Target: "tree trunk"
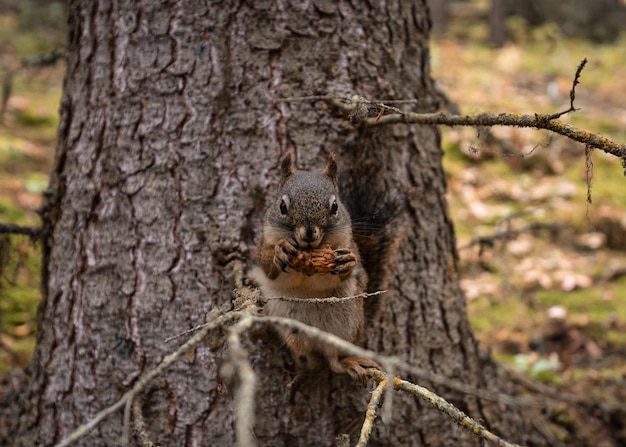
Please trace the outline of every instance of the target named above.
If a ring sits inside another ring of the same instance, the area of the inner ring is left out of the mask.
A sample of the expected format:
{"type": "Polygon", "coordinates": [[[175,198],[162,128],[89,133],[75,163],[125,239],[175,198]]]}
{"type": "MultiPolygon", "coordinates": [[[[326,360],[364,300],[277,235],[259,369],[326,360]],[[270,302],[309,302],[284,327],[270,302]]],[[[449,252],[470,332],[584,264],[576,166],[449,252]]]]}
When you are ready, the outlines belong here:
{"type": "Polygon", "coordinates": [[[491,7],[489,13],[489,34],[491,43],[496,47],[502,47],[506,40],[506,23],[505,21],[506,17],[504,0],[491,0],[491,7]]]}
{"type": "MultiPolygon", "coordinates": [[[[417,111],[435,111],[437,98],[429,74],[428,32],[430,27],[425,1],[351,2],[347,1],[155,2],[75,0],[69,5],[69,43],[57,154],[44,216],[45,234],[44,296],[39,313],[38,343],[16,430],[19,445],[53,445],[120,397],[137,379],[177,346],[163,340],[203,322],[207,311],[232,300],[232,259],[248,259],[259,237],[266,196],[276,190],[279,156],[292,147],[300,169],[320,169],[329,151],[336,151],[339,165],[356,169],[371,161],[380,167],[376,182],[404,193],[406,213],[398,232],[402,237],[379,327],[371,328],[367,346],[382,353],[399,355],[416,365],[478,387],[491,386],[496,372],[490,361],[481,359],[467,319],[464,299],[458,285],[454,233],[444,197],[446,186],[437,129],[394,125],[368,131],[355,129],[321,102],[286,103],[277,101],[281,97],[328,94],[417,100],[417,111]]],[[[293,382],[290,354],[269,331],[259,331],[245,340],[259,381],[255,433],[260,445],[283,446],[332,445],[338,433],[349,433],[353,443],[370,394],[346,378],[325,372],[293,382]]],[[[162,445],[234,445],[232,387],[219,377],[223,334],[216,333],[210,345],[200,347],[153,383],[142,404],[150,438],[162,445]]],[[[409,397],[395,397],[392,420],[377,423],[372,445],[483,445],[478,440],[435,411],[409,397]]],[[[517,412],[440,388],[440,393],[511,441],[529,441],[530,433],[517,412]]],[[[108,418],[78,445],[118,445],[122,428],[121,411],[108,418]]]]}

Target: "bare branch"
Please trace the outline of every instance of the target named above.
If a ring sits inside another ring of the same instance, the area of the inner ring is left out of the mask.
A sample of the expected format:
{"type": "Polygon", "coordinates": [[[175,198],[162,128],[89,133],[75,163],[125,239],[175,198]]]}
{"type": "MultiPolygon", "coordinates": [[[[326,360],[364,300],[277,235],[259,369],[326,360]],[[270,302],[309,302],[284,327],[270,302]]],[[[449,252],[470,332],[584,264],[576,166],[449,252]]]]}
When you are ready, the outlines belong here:
{"type": "Polygon", "coordinates": [[[163,341],[166,343],[178,338],[185,336],[202,329],[206,327],[209,323],[204,323],[200,325],[198,325],[181,333],[167,338],[163,341]]]}
{"type": "Polygon", "coordinates": [[[510,367],[505,367],[504,369],[509,377],[515,382],[534,393],[543,396],[544,398],[559,402],[566,402],[579,407],[585,407],[590,409],[599,410],[607,414],[604,416],[609,418],[611,413],[621,413],[626,412],[626,405],[623,403],[595,400],[586,395],[582,397],[566,392],[560,391],[552,387],[544,385],[542,383],[516,371],[510,367]]]}
{"type": "Polygon", "coordinates": [[[228,345],[230,349],[230,364],[240,379],[239,385],[234,397],[235,403],[235,418],[237,447],[252,447],[256,446],[255,438],[253,435],[253,429],[255,421],[255,404],[256,376],[248,359],[246,350],[241,346],[240,335],[243,331],[249,329],[252,324],[252,320],[248,317],[244,317],[234,326],[230,329],[228,337],[228,345]]]}
{"type": "Polygon", "coordinates": [[[1,96],[0,103],[0,123],[2,120],[7,108],[8,101],[11,95],[13,77],[18,71],[24,68],[33,68],[51,66],[66,55],[65,47],[61,47],[47,53],[42,54],[23,60],[19,66],[6,72],[2,78],[1,96]]]}
{"type": "MultiPolygon", "coordinates": [[[[262,298],[265,300],[277,300],[291,302],[299,302],[311,304],[337,304],[361,298],[367,298],[377,296],[387,292],[387,290],[378,291],[369,293],[363,293],[358,295],[345,297],[312,298],[284,297],[278,297],[262,298]]],[[[199,330],[206,326],[209,323],[205,323],[187,330],[179,334],[169,337],[164,340],[166,343],[199,330]]]]}

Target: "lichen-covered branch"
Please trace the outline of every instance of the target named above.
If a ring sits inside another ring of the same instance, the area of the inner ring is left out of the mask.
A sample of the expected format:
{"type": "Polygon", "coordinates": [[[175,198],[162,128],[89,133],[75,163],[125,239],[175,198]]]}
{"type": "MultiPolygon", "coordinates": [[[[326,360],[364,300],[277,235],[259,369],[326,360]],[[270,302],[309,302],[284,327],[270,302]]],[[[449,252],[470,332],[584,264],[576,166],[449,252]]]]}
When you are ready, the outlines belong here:
{"type": "Polygon", "coordinates": [[[281,102],[325,101],[344,113],[354,125],[363,125],[371,127],[397,123],[429,125],[463,126],[480,127],[502,126],[544,129],[564,136],[578,142],[585,144],[587,148],[598,149],[620,158],[626,175],[626,144],[620,144],[599,134],[578,128],[559,119],[562,115],[579,110],[574,107],[575,95],[575,88],[579,83],[580,75],[587,62],[585,57],[577,67],[570,92],[570,107],[560,112],[549,114],[489,113],[483,113],[464,115],[441,112],[433,113],[415,113],[405,111],[389,104],[403,103],[405,101],[375,101],[356,95],[345,97],[329,95],[281,98],[281,102]]]}
{"type": "Polygon", "coordinates": [[[395,123],[410,123],[428,125],[466,126],[501,126],[524,127],[548,130],[565,136],[571,139],[613,155],[623,160],[626,160],[626,145],[615,142],[601,135],[578,128],[558,119],[552,119],[551,115],[543,114],[491,113],[481,113],[469,115],[452,115],[444,112],[434,113],[414,113],[404,112],[400,114],[392,114],[384,115],[379,119],[367,117],[364,121],[367,126],[374,126],[395,123]]]}
{"type": "Polygon", "coordinates": [[[132,404],[133,426],[134,432],[140,445],[143,447],[160,447],[153,442],[149,437],[146,430],[146,426],[141,406],[142,403],[140,398],[135,398],[132,404]]]}
{"type": "MultiPolygon", "coordinates": [[[[125,426],[129,426],[130,413],[132,408],[135,431],[142,445],[154,445],[147,436],[140,406],[140,394],[153,379],[162,374],[176,361],[204,340],[211,331],[216,328],[231,325],[227,341],[230,351],[229,368],[223,373],[237,377],[239,384],[235,397],[235,413],[237,444],[242,447],[252,447],[256,445],[252,430],[255,421],[254,404],[257,378],[239,336],[257,324],[286,327],[304,333],[310,337],[333,346],[345,354],[353,355],[379,362],[387,370],[387,374],[377,369],[368,370],[369,375],[379,383],[372,394],[357,446],[366,447],[372,430],[373,423],[379,412],[381,400],[387,389],[393,371],[399,370],[439,385],[487,400],[519,406],[536,405],[538,401],[510,397],[484,389],[478,389],[409,364],[397,357],[383,355],[361,348],[338,337],[293,319],[259,315],[257,304],[251,298],[244,301],[244,305],[227,312],[217,310],[209,314],[206,324],[193,329],[199,331],[164,359],[161,363],[141,377],[132,388],[115,403],[101,411],[92,419],[77,429],[57,446],[69,446],[92,431],[108,416],[125,407],[125,426]]],[[[452,418],[463,427],[498,446],[509,447],[517,446],[503,440],[439,396],[424,388],[394,376],[393,383],[395,388],[412,394],[428,402],[440,411],[452,418]]]]}
{"type": "MultiPolygon", "coordinates": [[[[394,376],[393,381],[395,389],[407,392],[427,402],[439,411],[449,416],[453,419],[462,427],[471,431],[475,434],[497,446],[508,447],[519,447],[519,445],[510,443],[506,441],[489,431],[484,426],[473,419],[438,395],[423,387],[398,378],[394,376]]],[[[370,370],[370,375],[377,380],[382,381],[388,380],[387,376],[382,372],[375,370],[370,370]]]]}
{"type": "Polygon", "coordinates": [[[360,434],[359,440],[356,447],[365,447],[369,440],[373,428],[373,424],[377,414],[377,412],[385,392],[387,391],[388,385],[388,380],[384,377],[378,384],[372,393],[368,406],[360,434]]]}
{"type": "Polygon", "coordinates": [[[250,328],[252,324],[251,318],[245,317],[230,329],[227,341],[230,351],[229,361],[230,371],[224,375],[237,375],[239,379],[239,385],[234,397],[235,403],[235,415],[236,439],[238,447],[255,447],[256,443],[253,434],[253,429],[255,421],[255,405],[256,375],[248,359],[246,350],[242,347],[240,337],[241,333],[250,328]]]}

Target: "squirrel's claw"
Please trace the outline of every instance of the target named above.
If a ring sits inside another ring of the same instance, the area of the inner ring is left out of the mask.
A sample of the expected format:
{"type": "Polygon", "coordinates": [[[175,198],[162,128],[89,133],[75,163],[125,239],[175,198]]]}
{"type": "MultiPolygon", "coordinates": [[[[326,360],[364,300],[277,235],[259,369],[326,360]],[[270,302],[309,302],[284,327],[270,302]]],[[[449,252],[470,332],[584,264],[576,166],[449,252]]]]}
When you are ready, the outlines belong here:
{"type": "Polygon", "coordinates": [[[331,274],[335,274],[344,275],[349,274],[353,270],[357,263],[357,258],[354,252],[348,249],[341,248],[334,251],[335,256],[334,260],[335,266],[331,272],[331,274]]]}
{"type": "Polygon", "coordinates": [[[331,369],[336,372],[348,374],[354,381],[359,383],[364,386],[367,385],[368,376],[367,369],[372,368],[382,370],[382,369],[378,363],[372,360],[354,356],[350,356],[342,359],[333,365],[331,363],[331,369]]]}
{"type": "Polygon", "coordinates": [[[273,261],[276,266],[283,272],[286,272],[287,267],[293,267],[292,257],[297,254],[296,242],[289,239],[282,239],[275,247],[275,253],[273,261]]]}

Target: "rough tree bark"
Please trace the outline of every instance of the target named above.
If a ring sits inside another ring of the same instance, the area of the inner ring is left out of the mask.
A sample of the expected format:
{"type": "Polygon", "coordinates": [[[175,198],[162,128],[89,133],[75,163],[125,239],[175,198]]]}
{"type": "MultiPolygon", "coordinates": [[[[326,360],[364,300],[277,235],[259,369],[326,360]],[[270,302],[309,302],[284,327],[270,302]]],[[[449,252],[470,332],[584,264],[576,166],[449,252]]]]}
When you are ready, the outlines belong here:
{"type": "MultiPolygon", "coordinates": [[[[340,165],[358,170],[365,159],[381,167],[373,184],[402,191],[406,198],[400,250],[392,267],[394,275],[379,327],[370,332],[368,347],[387,354],[397,354],[419,366],[478,387],[491,387],[497,377],[492,363],[481,357],[467,320],[464,299],[458,285],[454,233],[445,202],[446,183],[441,163],[442,153],[436,129],[393,125],[369,131],[355,129],[323,103],[277,103],[279,97],[330,94],[418,100],[418,111],[434,111],[437,97],[429,74],[428,36],[430,25],[425,1],[253,1],[245,2],[73,0],[69,6],[69,42],[57,153],[44,215],[45,233],[44,297],[40,308],[38,342],[15,432],[18,445],[53,445],[103,408],[113,403],[144,373],[176,346],[163,340],[202,322],[208,309],[231,302],[233,283],[229,260],[248,258],[258,238],[265,196],[276,188],[278,159],[288,148],[294,148],[300,168],[321,168],[329,151],[335,151],[340,165]]],[[[325,371],[294,384],[289,355],[269,332],[261,330],[248,338],[247,345],[260,382],[255,433],[261,446],[332,445],[337,433],[355,433],[363,418],[369,392],[325,371]]],[[[232,384],[224,384],[218,373],[220,361],[229,353],[221,351],[222,334],[216,333],[212,344],[201,347],[154,382],[142,401],[150,437],[162,445],[233,445],[232,384]]],[[[408,397],[395,397],[392,420],[378,424],[372,445],[479,445],[483,444],[436,412],[408,397]]],[[[499,407],[440,387],[439,392],[510,441],[531,441],[531,432],[516,409],[499,407]]],[[[79,445],[117,445],[122,429],[121,412],[107,419],[79,445]]]]}

